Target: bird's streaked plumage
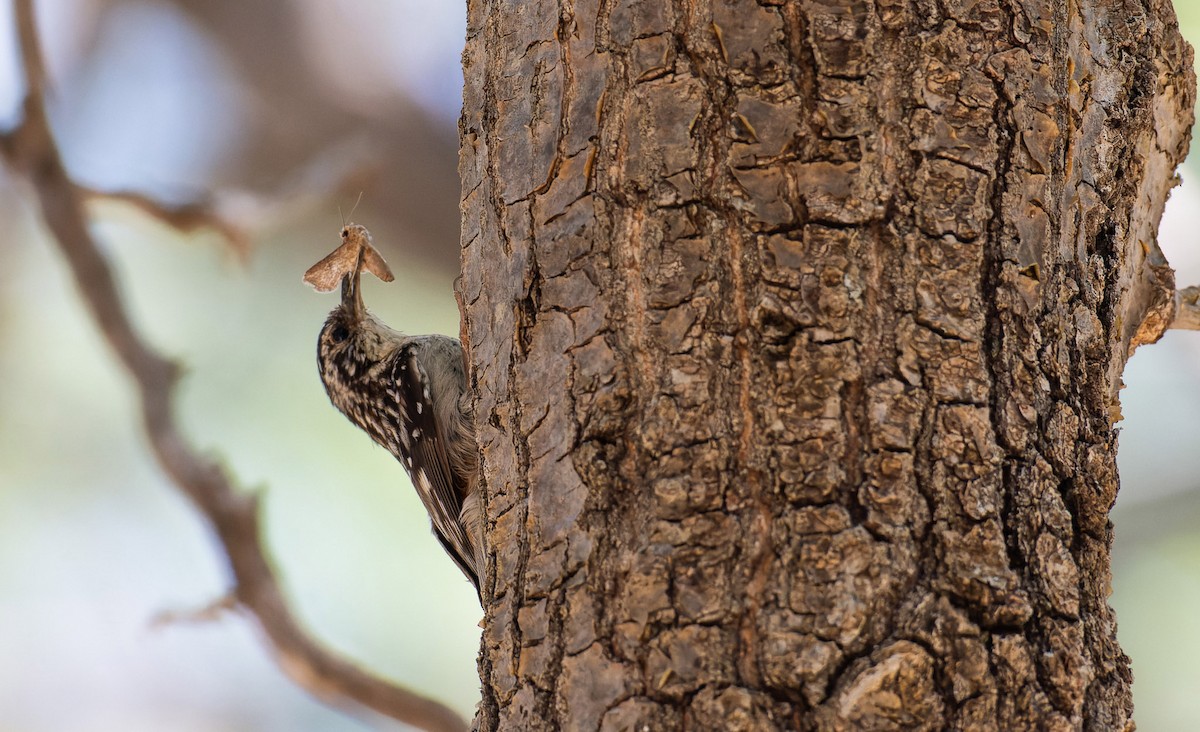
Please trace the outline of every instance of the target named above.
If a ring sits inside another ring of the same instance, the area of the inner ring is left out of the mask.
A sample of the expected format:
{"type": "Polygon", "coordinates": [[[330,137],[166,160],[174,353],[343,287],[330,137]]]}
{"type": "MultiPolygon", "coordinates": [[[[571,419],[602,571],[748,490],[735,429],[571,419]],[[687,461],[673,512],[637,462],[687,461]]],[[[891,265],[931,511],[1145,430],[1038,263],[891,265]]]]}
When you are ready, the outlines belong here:
{"type": "MultiPolygon", "coordinates": [[[[349,419],[395,456],[408,472],[443,547],[479,591],[482,534],[481,515],[475,489],[476,453],[461,343],[444,335],[407,336],[387,327],[364,308],[358,283],[364,259],[382,260],[373,249],[366,228],[352,224],[343,229],[344,261],[354,263],[341,277],[342,301],[328,316],[318,340],[318,364],[321,378],[331,402],[349,419]]],[[[311,270],[324,265],[336,274],[337,250],[311,270]]],[[[329,270],[322,270],[321,277],[331,279],[329,270]]]]}

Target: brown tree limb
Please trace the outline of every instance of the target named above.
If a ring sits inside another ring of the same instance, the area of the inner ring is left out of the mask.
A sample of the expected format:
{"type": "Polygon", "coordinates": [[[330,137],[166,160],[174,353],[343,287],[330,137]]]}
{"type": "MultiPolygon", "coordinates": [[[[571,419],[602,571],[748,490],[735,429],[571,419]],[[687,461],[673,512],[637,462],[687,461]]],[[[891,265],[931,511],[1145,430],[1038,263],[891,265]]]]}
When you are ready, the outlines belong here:
{"type": "Polygon", "coordinates": [[[68,263],[79,290],[102,333],[133,378],[139,394],[143,424],[153,452],[161,467],[202,514],[224,547],[235,586],[231,593],[238,605],[255,616],[282,669],[300,686],[329,704],[346,707],[358,705],[405,723],[439,732],[459,732],[467,726],[452,709],[364,671],[314,642],[289,610],[262,545],[259,530],[257,497],[237,491],[221,467],[197,454],[182,435],[172,416],[173,390],[180,368],[147,345],[130,323],[110,266],[89,232],[83,206],[85,197],[66,172],[47,120],[44,95],[45,75],[31,0],[16,0],[15,7],[25,77],[28,85],[22,124],[0,137],[0,150],[11,167],[24,175],[33,185],[46,223],[68,263]]]}

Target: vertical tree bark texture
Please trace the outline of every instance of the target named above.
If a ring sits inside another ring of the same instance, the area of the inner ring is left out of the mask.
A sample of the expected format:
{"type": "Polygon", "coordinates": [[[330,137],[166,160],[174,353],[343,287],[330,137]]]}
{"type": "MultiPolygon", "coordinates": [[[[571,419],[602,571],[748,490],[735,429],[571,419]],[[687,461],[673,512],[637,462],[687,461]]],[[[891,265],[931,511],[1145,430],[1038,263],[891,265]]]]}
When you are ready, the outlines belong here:
{"type": "Polygon", "coordinates": [[[1167,0],[688,0],[470,0],[462,138],[464,311],[477,404],[489,536],[481,730],[1124,729],[1131,718],[1130,674],[1108,602],[1119,377],[1132,347],[1158,338],[1171,314],[1173,278],[1154,240],[1161,211],[1188,143],[1194,97],[1192,59],[1167,0]]]}

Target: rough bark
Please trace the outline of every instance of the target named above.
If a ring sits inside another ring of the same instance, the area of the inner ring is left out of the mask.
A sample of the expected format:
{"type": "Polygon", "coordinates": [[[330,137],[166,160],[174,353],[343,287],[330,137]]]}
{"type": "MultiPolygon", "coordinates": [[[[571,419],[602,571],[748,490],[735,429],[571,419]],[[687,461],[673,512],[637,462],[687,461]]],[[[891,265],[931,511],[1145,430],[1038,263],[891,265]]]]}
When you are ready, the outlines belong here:
{"type": "Polygon", "coordinates": [[[1158,338],[1173,309],[1173,278],[1155,243],[1157,222],[1188,143],[1194,97],[1192,57],[1166,0],[850,1],[471,0],[462,131],[464,313],[477,405],[489,538],[480,730],[1123,729],[1131,719],[1130,674],[1107,599],[1120,373],[1132,347],[1158,338]]]}

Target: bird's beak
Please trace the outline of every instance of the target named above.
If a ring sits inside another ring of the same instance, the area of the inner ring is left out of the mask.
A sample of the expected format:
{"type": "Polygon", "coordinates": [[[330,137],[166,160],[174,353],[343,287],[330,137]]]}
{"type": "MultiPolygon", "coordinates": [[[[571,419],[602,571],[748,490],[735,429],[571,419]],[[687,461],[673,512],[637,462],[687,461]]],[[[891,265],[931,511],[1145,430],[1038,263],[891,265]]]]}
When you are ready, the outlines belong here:
{"type": "Polygon", "coordinates": [[[365,314],[365,308],[361,293],[361,274],[364,256],[364,251],[361,247],[358,252],[356,263],[352,271],[345,273],[342,282],[342,305],[353,317],[356,322],[362,320],[365,314]]]}

